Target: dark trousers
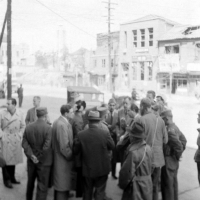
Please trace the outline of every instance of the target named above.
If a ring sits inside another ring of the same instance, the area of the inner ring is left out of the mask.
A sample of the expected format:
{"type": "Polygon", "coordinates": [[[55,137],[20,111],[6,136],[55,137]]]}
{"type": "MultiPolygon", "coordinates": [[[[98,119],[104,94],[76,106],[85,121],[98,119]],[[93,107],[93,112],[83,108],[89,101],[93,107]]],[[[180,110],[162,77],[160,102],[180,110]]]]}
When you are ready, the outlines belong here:
{"type": "Polygon", "coordinates": [[[69,195],[69,191],[64,191],[60,192],[62,191],[56,191],[55,189],[54,194],[54,200],[68,200],[69,195]]]}
{"type": "Polygon", "coordinates": [[[49,182],[50,174],[51,167],[49,166],[43,166],[39,164],[35,164],[31,161],[29,161],[28,164],[28,178],[26,196],[26,200],[32,200],[33,196],[35,181],[37,177],[37,187],[36,200],[46,200],[47,196],[49,182]]]}
{"type": "Polygon", "coordinates": [[[19,107],[23,106],[22,105],[23,100],[23,96],[19,96],[18,99],[19,97],[19,107]]]}
{"type": "Polygon", "coordinates": [[[153,189],[153,200],[158,200],[159,186],[159,181],[161,170],[161,168],[159,167],[155,167],[153,170],[153,172],[151,176],[152,177],[153,189]]]}
{"type": "Polygon", "coordinates": [[[9,181],[15,181],[15,165],[9,166],[5,165],[7,166],[2,167],[2,172],[4,184],[9,181]]]}
{"type": "Polygon", "coordinates": [[[161,170],[161,184],[162,200],[178,200],[178,184],[177,177],[178,169],[174,170],[166,168],[166,166],[163,166],[161,170]]]}
{"type": "Polygon", "coordinates": [[[84,187],[83,200],[92,200],[93,198],[93,190],[95,187],[94,198],[96,200],[103,200],[105,196],[106,183],[107,181],[108,175],[104,175],[106,176],[103,176],[95,178],[84,177],[84,187]]]}
{"type": "Polygon", "coordinates": [[[199,184],[200,186],[200,162],[197,162],[198,177],[199,184]]]}
{"type": "MultiPolygon", "coordinates": [[[[116,171],[117,157],[117,152],[115,147],[114,150],[112,152],[111,167],[112,176],[115,176],[116,175],[116,171]]],[[[116,134],[111,136],[113,137],[112,138],[116,146],[117,142],[117,138],[116,134]]]]}

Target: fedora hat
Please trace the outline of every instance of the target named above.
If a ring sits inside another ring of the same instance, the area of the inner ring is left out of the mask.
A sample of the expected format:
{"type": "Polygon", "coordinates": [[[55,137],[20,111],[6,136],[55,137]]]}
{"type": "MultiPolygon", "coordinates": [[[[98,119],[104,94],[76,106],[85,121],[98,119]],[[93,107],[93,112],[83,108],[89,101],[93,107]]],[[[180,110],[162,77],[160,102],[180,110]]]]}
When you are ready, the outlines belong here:
{"type": "Polygon", "coordinates": [[[141,123],[137,122],[135,122],[132,127],[133,128],[128,127],[130,128],[127,128],[127,130],[131,135],[132,137],[144,139],[145,138],[144,129],[143,125],[141,123]]]}
{"type": "Polygon", "coordinates": [[[88,115],[88,120],[91,121],[100,121],[101,120],[100,115],[98,111],[90,111],[88,115]]]}
{"type": "Polygon", "coordinates": [[[105,107],[97,107],[97,111],[99,112],[100,116],[100,118],[103,118],[107,113],[108,109],[105,107]]]}

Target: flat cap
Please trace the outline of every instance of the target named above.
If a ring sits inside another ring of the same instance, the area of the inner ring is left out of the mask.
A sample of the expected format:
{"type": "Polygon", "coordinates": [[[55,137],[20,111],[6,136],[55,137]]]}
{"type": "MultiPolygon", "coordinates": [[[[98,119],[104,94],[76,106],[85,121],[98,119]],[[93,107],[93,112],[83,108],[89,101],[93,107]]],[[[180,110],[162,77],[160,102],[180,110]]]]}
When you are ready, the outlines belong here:
{"type": "Polygon", "coordinates": [[[160,115],[162,118],[167,117],[173,117],[172,111],[170,110],[166,110],[162,112],[161,113],[160,115]]]}
{"type": "Polygon", "coordinates": [[[151,107],[152,104],[150,99],[148,98],[144,98],[142,99],[140,104],[141,104],[147,107],[151,107]]]}
{"type": "Polygon", "coordinates": [[[115,105],[116,103],[115,98],[114,100],[113,98],[109,100],[108,104],[114,103],[115,105]]]}
{"type": "Polygon", "coordinates": [[[46,107],[40,107],[36,109],[37,116],[43,116],[47,114],[48,114],[47,109],[46,107]]]}

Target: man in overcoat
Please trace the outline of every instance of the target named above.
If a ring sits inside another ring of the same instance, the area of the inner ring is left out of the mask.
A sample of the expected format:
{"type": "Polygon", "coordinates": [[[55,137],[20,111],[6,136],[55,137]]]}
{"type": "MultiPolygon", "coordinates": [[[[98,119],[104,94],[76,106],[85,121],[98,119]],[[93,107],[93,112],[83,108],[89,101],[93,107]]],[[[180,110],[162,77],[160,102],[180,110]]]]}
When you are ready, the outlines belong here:
{"type": "Polygon", "coordinates": [[[26,195],[26,200],[32,200],[33,196],[35,181],[37,178],[37,187],[36,200],[46,200],[50,176],[51,167],[52,163],[52,157],[53,155],[51,145],[52,131],[51,126],[46,123],[47,114],[47,108],[43,107],[39,107],[36,111],[37,115],[37,121],[30,124],[26,127],[23,138],[22,145],[22,146],[27,157],[28,175],[28,179],[26,195]]]}
{"type": "Polygon", "coordinates": [[[95,191],[94,198],[96,200],[103,200],[105,196],[105,191],[108,175],[110,171],[110,164],[109,151],[114,149],[115,145],[108,131],[102,129],[99,125],[100,119],[101,121],[100,115],[98,111],[90,111],[88,116],[89,124],[89,128],[83,131],[79,132],[77,141],[75,141],[74,146],[75,153],[81,152],[83,176],[84,178],[84,189],[83,200],[92,200],[93,196],[93,190],[95,187],[95,191]]]}
{"type": "Polygon", "coordinates": [[[145,139],[144,141],[145,136],[143,124],[137,122],[133,124],[133,125],[128,131],[129,133],[130,145],[127,151],[125,160],[120,171],[119,182],[119,187],[125,191],[123,191],[122,200],[132,199],[130,200],[152,200],[152,182],[151,178],[152,162],[152,152],[150,146],[146,144],[145,139]]]}
{"type": "Polygon", "coordinates": [[[60,110],[61,114],[61,115],[53,124],[52,136],[53,158],[53,183],[55,191],[55,200],[67,200],[69,195],[69,191],[71,190],[71,175],[73,164],[73,157],[72,153],[73,141],[73,134],[72,127],[68,119],[72,119],[73,115],[73,108],[69,105],[63,105],[60,110]]]}
{"type": "MultiPolygon", "coordinates": [[[[115,110],[116,102],[114,99],[110,99],[108,105],[109,105],[109,109],[107,115],[106,113],[106,117],[105,121],[108,125],[109,130],[112,138],[116,146],[117,142],[118,142],[116,129],[118,118],[118,113],[116,109],[115,110]]],[[[111,167],[112,177],[115,179],[117,179],[116,174],[116,166],[117,160],[116,149],[117,148],[115,147],[112,152],[111,167]]]]}
{"type": "Polygon", "coordinates": [[[22,138],[24,132],[25,126],[23,115],[20,111],[16,109],[17,101],[13,98],[11,98],[7,100],[7,110],[3,110],[0,114],[0,148],[0,153],[3,157],[4,161],[5,159],[6,165],[2,169],[3,176],[3,180],[6,187],[11,188],[13,187],[12,184],[20,184],[20,182],[16,180],[15,175],[15,166],[18,164],[23,162],[23,156],[21,144],[22,138]]]}
{"type": "Polygon", "coordinates": [[[161,117],[154,114],[151,109],[152,103],[149,98],[144,98],[143,100],[142,98],[140,105],[141,117],[137,119],[135,119],[139,121],[143,124],[145,132],[145,138],[146,142],[152,149],[152,156],[153,154],[152,161],[152,167],[153,171],[152,172],[153,192],[153,200],[158,200],[159,184],[159,180],[161,171],[161,167],[165,165],[165,162],[163,150],[163,144],[167,144],[168,140],[168,135],[165,126],[165,124],[161,117]]]}
{"type": "Polygon", "coordinates": [[[165,166],[162,167],[161,176],[161,183],[162,199],[165,200],[178,200],[178,182],[177,177],[179,165],[180,158],[182,154],[185,149],[187,141],[184,135],[183,134],[175,124],[173,121],[173,116],[171,110],[167,110],[163,112],[162,111],[161,115],[167,127],[168,137],[169,138],[168,143],[164,146],[165,166]]]}

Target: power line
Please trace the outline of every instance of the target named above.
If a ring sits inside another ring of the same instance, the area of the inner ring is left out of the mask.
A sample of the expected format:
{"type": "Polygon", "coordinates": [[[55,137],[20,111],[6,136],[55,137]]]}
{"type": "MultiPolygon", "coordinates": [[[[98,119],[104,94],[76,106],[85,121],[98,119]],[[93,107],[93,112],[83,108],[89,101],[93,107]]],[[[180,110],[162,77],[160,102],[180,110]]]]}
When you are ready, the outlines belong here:
{"type": "Polygon", "coordinates": [[[92,37],[96,39],[96,37],[95,37],[89,33],[80,28],[69,21],[59,14],[55,12],[55,11],[48,7],[44,4],[41,2],[37,0],[34,1],[36,1],[41,5],[56,15],[61,18],[65,21],[67,22],[79,30],[92,37]]]}

